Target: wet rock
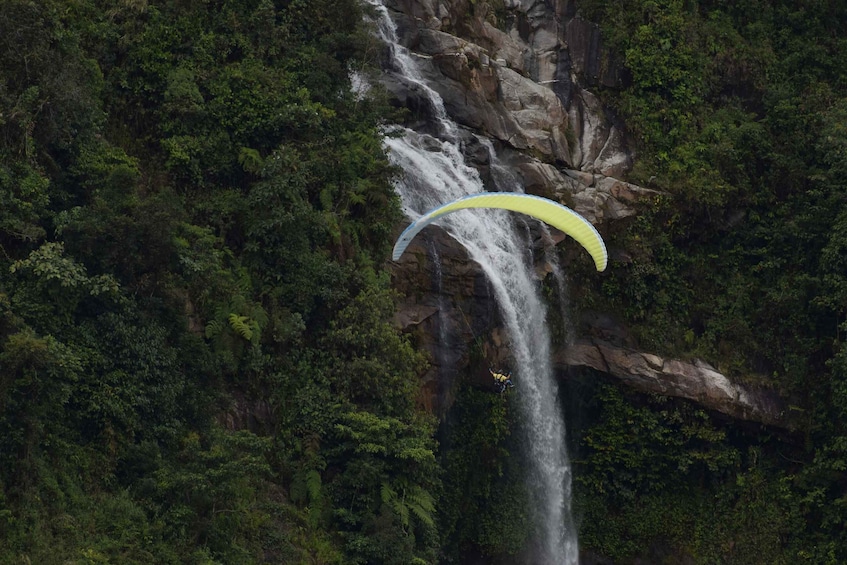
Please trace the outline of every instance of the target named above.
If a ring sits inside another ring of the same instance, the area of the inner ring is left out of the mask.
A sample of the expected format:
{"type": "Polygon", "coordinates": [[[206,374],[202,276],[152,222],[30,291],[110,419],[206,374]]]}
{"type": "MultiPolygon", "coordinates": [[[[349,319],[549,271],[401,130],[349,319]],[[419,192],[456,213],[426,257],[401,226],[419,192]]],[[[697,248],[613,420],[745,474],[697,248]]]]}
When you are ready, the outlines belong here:
{"type": "Polygon", "coordinates": [[[422,378],[424,404],[439,416],[444,414],[453,403],[459,376],[469,368],[471,348],[499,326],[499,315],[494,297],[484,274],[478,264],[471,260],[463,247],[438,226],[430,226],[413,241],[398,262],[390,264],[393,288],[397,289],[403,298],[394,317],[395,326],[411,335],[419,348],[427,353],[431,367],[422,378]]]}
{"type": "MultiPolygon", "coordinates": [[[[405,45],[429,59],[420,65],[431,87],[440,94],[450,115],[461,124],[476,129],[517,149],[529,151],[546,160],[577,169],[620,177],[632,166],[632,156],[621,127],[612,120],[596,99],[575,80],[577,76],[592,75],[594,68],[600,69],[603,51],[599,46],[599,30],[583,20],[571,17],[572,10],[563,3],[525,1],[505,3],[509,23],[503,30],[492,24],[492,12],[479,4],[472,6],[465,0],[417,2],[396,0],[389,6],[398,11],[398,30],[405,45]],[[448,26],[432,24],[446,19],[454,23],[448,26]],[[572,148],[570,139],[577,139],[578,145],[572,148]]],[[[399,94],[392,84],[391,91],[404,101],[416,101],[414,96],[399,94]]]]}

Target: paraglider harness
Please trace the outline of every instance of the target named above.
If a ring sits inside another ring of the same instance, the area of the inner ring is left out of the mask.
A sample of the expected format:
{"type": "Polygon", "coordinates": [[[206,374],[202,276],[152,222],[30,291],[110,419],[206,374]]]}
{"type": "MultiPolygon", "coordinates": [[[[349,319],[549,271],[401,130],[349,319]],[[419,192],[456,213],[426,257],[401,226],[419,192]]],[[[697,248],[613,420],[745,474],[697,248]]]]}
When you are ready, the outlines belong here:
{"type": "Polygon", "coordinates": [[[507,388],[513,388],[514,385],[511,379],[511,371],[496,371],[489,367],[489,371],[494,379],[495,383],[498,393],[503,393],[507,388]]]}

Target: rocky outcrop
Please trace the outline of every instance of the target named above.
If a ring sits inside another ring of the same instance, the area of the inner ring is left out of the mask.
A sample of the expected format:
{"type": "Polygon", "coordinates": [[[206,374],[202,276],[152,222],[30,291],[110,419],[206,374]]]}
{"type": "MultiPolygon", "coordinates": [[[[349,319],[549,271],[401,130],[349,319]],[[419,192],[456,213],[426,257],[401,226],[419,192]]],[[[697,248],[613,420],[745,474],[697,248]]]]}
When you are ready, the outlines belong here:
{"type": "Polygon", "coordinates": [[[633,166],[632,153],[628,150],[622,127],[613,117],[608,114],[597,97],[586,90],[581,89],[576,93],[577,102],[571,105],[568,112],[570,122],[574,130],[574,136],[579,142],[572,147],[572,159],[579,164],[579,170],[599,173],[608,177],[621,177],[633,166]]]}
{"type": "Polygon", "coordinates": [[[669,359],[596,340],[576,342],[558,352],[553,362],[561,369],[572,367],[587,367],[613,376],[640,391],[687,399],[694,401],[706,408],[738,419],[752,421],[783,428],[791,428],[785,401],[772,391],[765,389],[756,390],[733,382],[708,364],[698,360],[687,362],[669,359]]]}
{"type": "Polygon", "coordinates": [[[637,213],[639,203],[648,203],[650,197],[657,196],[659,192],[603,175],[569,169],[561,169],[519,153],[507,153],[503,155],[504,162],[516,172],[528,193],[537,194],[563,202],[596,225],[633,216],[637,213]]]}
{"type": "MultiPolygon", "coordinates": [[[[599,226],[631,217],[657,192],[623,181],[634,160],[623,126],[588,88],[599,85],[614,88],[628,80],[612,54],[603,47],[598,27],[577,16],[573,0],[502,0],[497,3],[477,0],[385,0],[394,13],[402,43],[415,54],[428,85],[439,93],[450,116],[466,128],[458,133],[467,161],[479,170],[482,179],[492,179],[495,160],[507,168],[526,191],[562,201],[599,226]]],[[[424,378],[423,403],[436,414],[443,414],[452,403],[457,376],[468,371],[474,355],[493,361],[509,354],[492,293],[479,266],[470,260],[465,250],[444,232],[434,226],[416,238],[398,263],[392,264],[393,285],[403,298],[394,321],[397,327],[416,336],[416,343],[430,354],[431,368],[424,378]]],[[[639,350],[621,333],[615,338],[583,340],[557,353],[558,368],[587,367],[613,376],[641,391],[688,399],[734,418],[790,429],[784,403],[775,393],[736,384],[707,364],[666,359],[639,350]]],[[[417,131],[431,131],[423,123],[432,109],[415,83],[404,84],[402,78],[387,76],[384,81],[398,103],[411,109],[417,131]]],[[[553,230],[549,237],[533,238],[539,246],[553,245],[564,237],[553,230]]],[[[625,250],[610,249],[610,254],[625,257],[625,250]]],[[[544,265],[536,266],[539,273],[550,272],[544,265]]]]}
{"type": "MultiPolygon", "coordinates": [[[[497,10],[490,2],[462,0],[393,0],[386,5],[395,12],[403,43],[420,58],[421,68],[431,87],[441,95],[452,118],[515,149],[529,152],[534,157],[562,168],[619,178],[632,166],[632,153],[627,144],[624,129],[583,85],[615,86],[622,82],[622,72],[612,56],[602,47],[598,27],[577,17],[572,1],[505,0],[497,10]]],[[[409,99],[392,85],[391,89],[400,100],[409,99]]]]}

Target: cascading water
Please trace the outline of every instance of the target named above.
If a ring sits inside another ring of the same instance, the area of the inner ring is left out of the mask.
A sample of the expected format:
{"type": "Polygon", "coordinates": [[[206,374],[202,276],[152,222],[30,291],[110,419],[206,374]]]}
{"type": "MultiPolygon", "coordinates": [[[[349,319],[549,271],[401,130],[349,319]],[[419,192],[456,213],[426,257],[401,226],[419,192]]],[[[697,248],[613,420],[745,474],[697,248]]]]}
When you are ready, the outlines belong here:
{"type": "MultiPolygon", "coordinates": [[[[483,269],[493,289],[507,329],[516,363],[514,370],[518,387],[513,397],[517,400],[527,435],[526,442],[531,470],[529,480],[542,534],[541,546],[534,562],[574,565],[578,562],[578,548],[570,510],[570,468],[565,445],[565,428],[551,362],[551,342],[546,319],[546,312],[525,240],[506,211],[481,209],[454,213],[441,220],[441,225],[468,250],[469,254],[483,269]]],[[[459,197],[485,191],[477,169],[467,166],[456,143],[458,126],[450,120],[437,93],[426,85],[408,51],[397,43],[396,29],[385,8],[376,0],[369,0],[379,14],[378,27],[383,40],[392,47],[395,70],[403,74],[405,80],[416,85],[428,97],[439,125],[441,140],[402,127],[402,136],[385,137],[392,161],[405,172],[397,186],[406,213],[413,220],[434,207],[459,197]]]]}
{"type": "Polygon", "coordinates": [[[545,258],[551,269],[551,273],[557,295],[560,317],[563,324],[561,340],[565,345],[572,345],[574,341],[574,329],[571,323],[568,315],[570,311],[568,293],[568,285],[566,276],[557,256],[552,253],[546,253],[545,258]]]}
{"type": "Polygon", "coordinates": [[[431,241],[428,250],[428,255],[434,267],[433,280],[433,290],[437,297],[437,314],[436,321],[438,338],[434,353],[434,360],[438,367],[439,382],[438,393],[441,400],[440,405],[443,405],[444,395],[449,391],[443,384],[452,382],[458,372],[456,368],[461,358],[461,352],[457,345],[457,336],[449,330],[448,310],[449,306],[443,286],[443,277],[441,260],[435,244],[431,241]]]}

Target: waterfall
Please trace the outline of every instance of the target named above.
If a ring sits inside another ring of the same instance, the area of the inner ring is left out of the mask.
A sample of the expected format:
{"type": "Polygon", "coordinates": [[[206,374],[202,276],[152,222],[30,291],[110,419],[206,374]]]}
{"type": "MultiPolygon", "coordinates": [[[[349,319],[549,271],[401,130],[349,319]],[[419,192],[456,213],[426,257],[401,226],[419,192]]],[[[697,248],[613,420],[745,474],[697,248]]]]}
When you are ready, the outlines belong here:
{"type": "Polygon", "coordinates": [[[564,344],[569,346],[574,343],[574,329],[569,316],[570,310],[567,278],[557,255],[553,253],[545,252],[545,258],[549,266],[550,266],[558,302],[560,318],[563,324],[562,331],[561,340],[564,344]]]}
{"type": "MultiPolygon", "coordinates": [[[[444,217],[440,223],[468,252],[484,271],[493,290],[508,333],[516,364],[512,367],[516,386],[510,397],[517,402],[527,435],[525,439],[530,467],[528,480],[537,514],[542,539],[534,562],[574,565],[578,562],[578,547],[570,509],[570,467],[565,444],[565,427],[551,360],[551,340],[546,318],[547,313],[524,234],[517,228],[511,214],[500,210],[477,209],[457,212],[444,217]]],[[[405,172],[396,185],[406,214],[413,220],[432,208],[462,196],[481,192],[485,190],[477,170],[467,165],[456,142],[458,127],[446,114],[441,97],[425,83],[410,53],[397,43],[396,29],[385,7],[376,0],[369,0],[379,15],[377,23],[381,38],[392,47],[394,70],[428,97],[439,125],[439,139],[404,128],[399,128],[400,136],[391,135],[384,138],[391,160],[405,172]]],[[[495,162],[498,181],[510,182],[507,169],[495,162]]]]}
{"type": "Polygon", "coordinates": [[[443,287],[443,277],[441,259],[434,241],[428,244],[428,254],[434,267],[433,280],[433,291],[437,297],[437,313],[436,317],[437,331],[437,341],[435,345],[434,360],[438,370],[439,381],[437,391],[440,406],[444,405],[445,394],[450,390],[444,385],[453,381],[458,372],[457,366],[461,359],[462,353],[457,346],[458,336],[451,330],[447,312],[450,306],[443,287]]]}
{"type": "Polygon", "coordinates": [[[365,0],[377,11],[378,17],[376,21],[378,33],[381,40],[389,46],[392,52],[391,62],[398,77],[404,79],[422,92],[432,108],[434,118],[439,126],[439,135],[454,141],[457,139],[457,126],[448,115],[441,96],[425,83],[409,50],[400,44],[397,34],[397,28],[381,0],[365,0]]]}

